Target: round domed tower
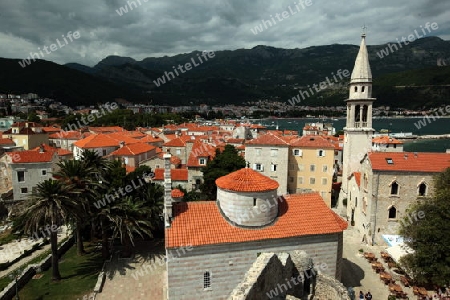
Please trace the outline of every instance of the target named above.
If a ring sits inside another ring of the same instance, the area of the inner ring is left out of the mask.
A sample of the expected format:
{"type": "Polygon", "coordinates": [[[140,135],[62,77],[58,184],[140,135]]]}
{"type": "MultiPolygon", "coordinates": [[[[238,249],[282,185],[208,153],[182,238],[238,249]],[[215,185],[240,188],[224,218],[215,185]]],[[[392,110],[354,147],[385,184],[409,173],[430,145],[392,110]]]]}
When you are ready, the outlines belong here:
{"type": "Polygon", "coordinates": [[[219,178],[216,180],[217,190],[217,200],[220,208],[224,215],[235,225],[253,227],[264,226],[274,221],[278,214],[277,189],[279,186],[278,182],[249,168],[244,168],[219,178]]]}

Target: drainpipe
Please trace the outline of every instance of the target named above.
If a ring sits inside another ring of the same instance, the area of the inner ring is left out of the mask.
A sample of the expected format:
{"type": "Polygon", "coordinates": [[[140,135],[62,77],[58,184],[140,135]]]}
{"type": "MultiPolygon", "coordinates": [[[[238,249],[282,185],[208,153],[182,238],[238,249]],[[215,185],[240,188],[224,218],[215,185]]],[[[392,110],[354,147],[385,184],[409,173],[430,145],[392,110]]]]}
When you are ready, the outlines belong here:
{"type": "Polygon", "coordinates": [[[379,183],[379,179],[380,175],[378,172],[377,176],[376,191],[375,189],[376,194],[372,196],[376,197],[375,198],[375,210],[373,214],[371,214],[371,223],[373,224],[372,239],[372,246],[374,245],[374,241],[376,233],[376,226],[377,214],[378,208],[377,210],[378,200],[379,183]]]}

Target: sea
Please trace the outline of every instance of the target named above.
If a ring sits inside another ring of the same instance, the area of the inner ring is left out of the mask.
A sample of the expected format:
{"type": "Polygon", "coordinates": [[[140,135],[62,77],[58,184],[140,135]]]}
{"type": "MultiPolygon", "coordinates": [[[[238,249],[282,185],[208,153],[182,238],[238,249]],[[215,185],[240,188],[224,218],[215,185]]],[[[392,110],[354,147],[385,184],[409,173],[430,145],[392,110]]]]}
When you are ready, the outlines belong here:
{"type": "MultiPolygon", "coordinates": [[[[435,135],[450,134],[450,118],[441,118],[434,120],[430,118],[425,125],[418,123],[421,119],[423,123],[423,118],[377,118],[373,119],[373,128],[378,132],[381,130],[389,130],[390,133],[410,133],[414,135],[435,135]]],[[[343,130],[346,120],[345,118],[335,118],[331,119],[327,118],[309,118],[287,119],[267,119],[253,120],[253,122],[263,125],[270,129],[274,129],[278,126],[278,130],[297,130],[301,136],[302,130],[306,123],[323,122],[328,123],[332,123],[336,131],[343,130]]],[[[450,139],[413,139],[409,140],[403,140],[404,144],[404,151],[411,152],[444,152],[450,148],[450,139]]]]}

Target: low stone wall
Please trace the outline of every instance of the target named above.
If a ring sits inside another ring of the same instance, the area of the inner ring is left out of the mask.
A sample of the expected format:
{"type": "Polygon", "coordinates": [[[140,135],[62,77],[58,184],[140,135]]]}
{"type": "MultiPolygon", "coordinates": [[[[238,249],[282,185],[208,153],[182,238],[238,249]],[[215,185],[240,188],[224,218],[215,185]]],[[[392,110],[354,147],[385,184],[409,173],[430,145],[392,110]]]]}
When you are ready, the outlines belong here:
{"type": "Polygon", "coordinates": [[[347,290],[342,283],[335,279],[327,275],[323,274],[318,274],[317,278],[315,291],[311,299],[318,300],[326,300],[333,299],[346,300],[350,300],[347,290]]]}
{"type": "Polygon", "coordinates": [[[310,270],[312,261],[304,251],[295,251],[292,253],[262,253],[245,275],[243,280],[233,291],[227,300],[260,300],[264,299],[281,300],[289,299],[330,300],[350,300],[347,290],[342,283],[332,277],[321,273],[311,278],[311,282],[306,280],[306,270],[310,270]],[[308,286],[304,286],[304,282],[310,282],[313,286],[311,294],[307,295],[308,286]],[[293,280],[293,278],[302,278],[299,280],[293,280]]]}
{"type": "MultiPolygon", "coordinates": [[[[17,279],[17,284],[19,290],[27,284],[36,273],[36,270],[40,270],[43,271],[48,269],[51,265],[51,253],[48,256],[37,264],[33,264],[24,269],[17,279]]],[[[5,300],[9,300],[15,298],[16,284],[15,280],[11,279],[13,281],[9,285],[0,292],[0,299],[5,300]]],[[[74,238],[70,237],[69,239],[62,243],[58,249],[58,255],[61,256],[72,246],[74,242],[74,238]]]]}

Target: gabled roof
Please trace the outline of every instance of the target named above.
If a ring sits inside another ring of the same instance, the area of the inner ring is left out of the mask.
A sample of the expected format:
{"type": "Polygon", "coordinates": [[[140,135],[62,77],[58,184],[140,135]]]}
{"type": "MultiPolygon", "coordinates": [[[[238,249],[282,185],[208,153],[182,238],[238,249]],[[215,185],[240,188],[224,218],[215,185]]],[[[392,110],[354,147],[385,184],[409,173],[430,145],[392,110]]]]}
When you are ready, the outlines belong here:
{"type": "Polygon", "coordinates": [[[219,188],[232,191],[241,192],[261,192],[273,190],[277,189],[279,186],[278,182],[252,169],[248,168],[244,168],[237,171],[231,173],[225,176],[216,179],[216,184],[219,188]]]}
{"type": "Polygon", "coordinates": [[[89,127],[89,130],[94,133],[105,133],[120,132],[125,131],[125,129],[119,126],[103,126],[101,127],[89,127]]]}
{"type": "Polygon", "coordinates": [[[139,137],[139,141],[149,143],[162,143],[163,141],[164,140],[158,137],[154,137],[151,135],[145,135],[144,137],[140,138],[139,137]]]}
{"type": "MultiPolygon", "coordinates": [[[[186,169],[171,169],[171,180],[176,181],[188,181],[188,170],[186,169]]],[[[164,179],[164,169],[162,168],[158,168],[154,170],[155,175],[153,179],[154,180],[159,181],[163,181],[164,179]]]]}
{"type": "Polygon", "coordinates": [[[219,244],[231,244],[254,241],[267,241],[285,238],[339,233],[347,228],[347,223],[328,207],[318,193],[309,194],[299,194],[280,197],[278,217],[272,225],[257,229],[249,229],[233,226],[224,219],[216,202],[212,201],[200,201],[181,203],[174,203],[173,208],[174,218],[170,227],[166,229],[165,248],[173,248],[188,244],[196,246],[219,244]]]}
{"type": "Polygon", "coordinates": [[[138,142],[140,143],[129,144],[131,145],[125,145],[109,154],[112,156],[132,156],[144,153],[149,152],[156,149],[157,148],[146,143],[142,143],[138,142]]]}
{"type": "Polygon", "coordinates": [[[446,168],[450,167],[450,153],[433,153],[421,152],[417,153],[405,152],[369,152],[368,157],[373,170],[386,171],[415,172],[426,172],[435,173],[444,171],[446,168]]]}
{"type": "Polygon", "coordinates": [[[320,136],[310,135],[312,136],[304,136],[294,139],[290,140],[290,145],[294,147],[311,148],[334,148],[334,146],[331,142],[324,138],[320,136]]]}
{"type": "Polygon", "coordinates": [[[270,133],[266,133],[268,134],[261,135],[257,138],[251,140],[246,143],[247,147],[249,145],[262,145],[283,146],[288,146],[288,143],[286,138],[270,133]]]}
{"type": "Polygon", "coordinates": [[[92,148],[113,147],[119,147],[121,142],[124,142],[126,145],[140,142],[140,141],[126,136],[114,134],[93,134],[88,137],[78,141],[73,144],[80,148],[86,149],[87,148],[92,148]]]}
{"type": "Polygon", "coordinates": [[[201,167],[205,165],[199,165],[199,158],[203,157],[210,158],[216,157],[215,156],[215,149],[217,149],[213,146],[199,141],[195,141],[194,143],[190,154],[186,165],[189,167],[201,167]]]}
{"type": "Polygon", "coordinates": [[[174,139],[173,139],[163,144],[163,146],[170,147],[185,147],[186,145],[186,140],[179,137],[174,139]]]}
{"type": "Polygon", "coordinates": [[[355,177],[355,180],[358,186],[359,187],[360,187],[361,177],[361,173],[359,172],[353,172],[350,177],[349,180],[351,177],[355,177]]]}

